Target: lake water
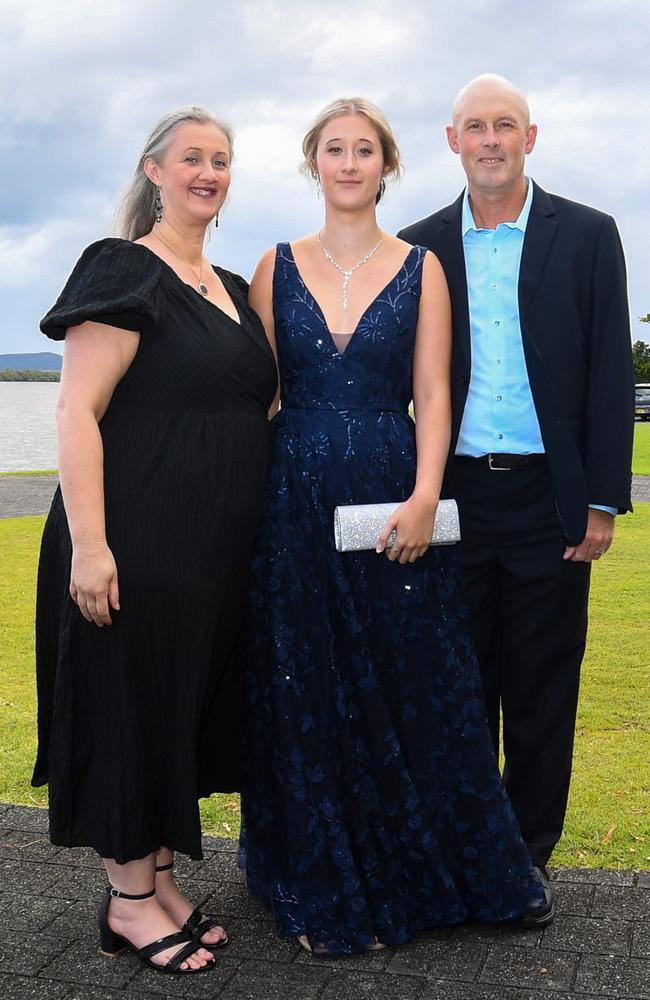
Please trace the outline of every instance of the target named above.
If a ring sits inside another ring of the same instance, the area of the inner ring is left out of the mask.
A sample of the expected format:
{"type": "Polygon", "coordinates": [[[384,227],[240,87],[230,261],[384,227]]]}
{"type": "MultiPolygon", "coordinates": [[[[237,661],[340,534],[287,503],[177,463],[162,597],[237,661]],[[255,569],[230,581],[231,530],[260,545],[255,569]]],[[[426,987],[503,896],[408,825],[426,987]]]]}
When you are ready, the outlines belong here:
{"type": "Polygon", "coordinates": [[[59,387],[59,383],[35,382],[0,382],[0,471],[18,471],[57,468],[57,450],[54,412],[59,387]]]}

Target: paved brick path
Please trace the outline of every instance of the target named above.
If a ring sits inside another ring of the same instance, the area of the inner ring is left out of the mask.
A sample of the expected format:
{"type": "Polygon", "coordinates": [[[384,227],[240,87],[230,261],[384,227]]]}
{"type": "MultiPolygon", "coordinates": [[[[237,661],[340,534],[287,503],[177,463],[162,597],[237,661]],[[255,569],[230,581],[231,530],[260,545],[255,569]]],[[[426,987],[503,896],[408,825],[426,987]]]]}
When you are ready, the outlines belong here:
{"type": "Polygon", "coordinates": [[[54,475],[46,476],[16,476],[0,476],[0,518],[11,518],[44,514],[48,511],[53,495],[58,484],[58,477],[54,475]]]}
{"type": "Polygon", "coordinates": [[[206,837],[204,862],[177,861],[179,877],[192,899],[223,919],[232,943],[219,955],[216,971],[181,980],[144,969],[131,954],[110,959],[97,954],[96,908],[106,880],[92,851],[56,849],[48,843],[45,810],[0,805],[0,996],[5,1000],[99,1000],[174,998],[210,1000],[506,1000],[647,1000],[650,996],[650,872],[562,870],[555,873],[559,915],[546,931],[473,926],[423,933],[403,948],[344,959],[314,958],[292,942],[277,939],[266,911],[249,898],[236,862],[234,842],[206,837]]]}
{"type": "MultiPolygon", "coordinates": [[[[46,514],[58,481],[56,476],[11,476],[9,477],[0,477],[0,518],[46,514]]],[[[633,502],[650,502],[650,476],[634,476],[632,491],[633,502]]]]}

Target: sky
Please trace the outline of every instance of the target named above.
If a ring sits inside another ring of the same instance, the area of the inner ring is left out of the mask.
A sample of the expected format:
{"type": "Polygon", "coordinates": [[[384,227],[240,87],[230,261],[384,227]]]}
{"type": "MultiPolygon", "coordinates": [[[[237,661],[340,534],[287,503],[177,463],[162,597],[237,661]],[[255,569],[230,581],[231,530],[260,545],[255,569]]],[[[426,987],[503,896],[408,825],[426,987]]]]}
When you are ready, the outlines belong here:
{"type": "Polygon", "coordinates": [[[249,278],[265,248],[319,229],[323,209],[312,184],[298,172],[302,138],[318,111],[335,97],[360,95],[378,103],[397,132],[406,171],[380,204],[379,224],[391,233],[453,201],[465,184],[460,162],[447,145],[445,131],[455,93],[479,73],[496,72],[511,78],[527,95],[540,134],[526,170],[546,190],[595,206],[616,218],[627,255],[633,340],[650,340],[650,329],[637,319],[650,311],[650,289],[647,277],[650,174],[650,4],[645,0],[545,0],[408,0],[330,0],[326,3],[292,0],[185,3],[180,0],[0,0],[0,353],[61,350],[38,332],[38,321],[55,300],[79,254],[88,243],[115,233],[114,215],[150,127],[166,110],[191,103],[203,105],[231,123],[236,133],[232,187],[207,251],[210,259],[249,278]]]}

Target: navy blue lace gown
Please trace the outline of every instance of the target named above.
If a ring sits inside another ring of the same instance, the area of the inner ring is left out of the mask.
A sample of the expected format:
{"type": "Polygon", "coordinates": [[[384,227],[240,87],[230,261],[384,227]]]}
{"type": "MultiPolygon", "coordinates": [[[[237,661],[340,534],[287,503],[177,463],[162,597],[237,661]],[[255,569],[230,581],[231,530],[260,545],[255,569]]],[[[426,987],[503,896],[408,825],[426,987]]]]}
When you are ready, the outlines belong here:
{"type": "Polygon", "coordinates": [[[279,244],[274,275],[274,310],[283,403],[274,421],[274,450],[253,569],[247,674],[248,720],[244,771],[241,858],[251,892],[271,907],[280,936],[307,934],[310,944],[340,955],[362,950],[376,939],[391,945],[403,943],[420,929],[467,921],[495,922],[515,919],[529,900],[539,898],[528,855],[500,779],[485,720],[478,669],[469,637],[456,548],[434,547],[414,564],[400,565],[372,552],[336,553],[333,536],[333,510],[339,504],[405,500],[413,490],[416,464],[414,425],[407,412],[412,394],[412,360],[425,249],[413,247],[400,270],[367,309],[343,354],[338,352],[318,305],[301,279],[288,244],[279,244]]]}

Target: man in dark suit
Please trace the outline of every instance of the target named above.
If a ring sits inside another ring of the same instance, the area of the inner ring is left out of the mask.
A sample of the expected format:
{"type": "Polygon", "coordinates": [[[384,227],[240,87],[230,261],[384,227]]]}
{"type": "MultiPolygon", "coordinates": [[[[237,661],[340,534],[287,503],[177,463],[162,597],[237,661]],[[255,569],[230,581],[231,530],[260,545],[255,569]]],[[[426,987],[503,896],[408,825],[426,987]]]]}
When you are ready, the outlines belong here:
{"type": "Polygon", "coordinates": [[[534,148],[537,133],[523,95],[507,80],[490,74],[472,80],[457,96],[447,136],[467,175],[467,188],[454,203],[399,233],[407,242],[427,246],[437,255],[446,273],[453,310],[452,395],[452,442],[444,489],[458,501],[461,514],[463,562],[473,635],[481,668],[491,733],[498,747],[500,711],[503,719],[504,781],[548,903],[530,922],[544,923],[553,917],[553,896],[545,866],[561,834],[568,796],[581,660],[585,649],[590,563],[604,556],[613,541],[615,515],[630,510],[633,378],[624,258],[614,219],[591,208],[547,193],[524,175],[525,156],[534,148]]]}

